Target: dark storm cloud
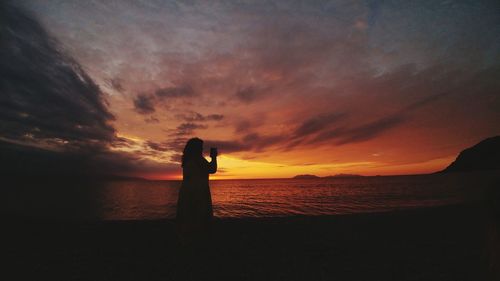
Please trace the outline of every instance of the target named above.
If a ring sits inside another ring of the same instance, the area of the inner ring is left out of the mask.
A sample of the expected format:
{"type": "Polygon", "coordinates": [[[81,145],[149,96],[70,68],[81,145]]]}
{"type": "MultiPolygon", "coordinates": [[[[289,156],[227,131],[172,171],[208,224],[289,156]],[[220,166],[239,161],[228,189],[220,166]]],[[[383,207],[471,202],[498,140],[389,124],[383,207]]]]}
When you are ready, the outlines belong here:
{"type": "Polygon", "coordinates": [[[155,112],[155,109],[152,97],[144,94],[140,94],[133,100],[135,111],[141,114],[149,114],[155,112]]]}
{"type": "MultiPolygon", "coordinates": [[[[132,141],[115,135],[115,129],[109,124],[114,118],[107,108],[103,93],[76,61],[64,52],[61,46],[34,17],[11,2],[1,1],[0,6],[0,37],[2,41],[0,52],[0,151],[1,159],[0,168],[5,175],[22,177],[28,179],[37,176],[51,179],[80,176],[87,178],[107,174],[123,174],[148,171],[178,172],[176,166],[154,162],[128,153],[112,151],[108,147],[130,147],[135,145],[132,141]]],[[[121,86],[115,83],[111,85],[118,90],[121,86]]]]}
{"type": "Polygon", "coordinates": [[[94,145],[111,141],[114,137],[115,129],[108,123],[114,118],[107,108],[100,89],[85,72],[79,64],[65,53],[57,41],[28,13],[20,9],[11,3],[3,1],[0,5],[2,13],[0,20],[2,44],[0,51],[0,126],[0,132],[4,138],[16,140],[28,137],[32,139],[54,139],[77,146],[94,145]]]}
{"type": "MultiPolygon", "coordinates": [[[[70,179],[80,178],[87,179],[98,178],[102,176],[117,175],[136,175],[148,172],[161,172],[164,174],[176,174],[180,171],[178,165],[167,163],[160,163],[145,159],[141,154],[133,154],[122,152],[111,151],[106,149],[94,149],[91,154],[87,150],[54,151],[0,141],[0,153],[2,156],[0,167],[6,177],[16,177],[16,179],[30,180],[41,178],[53,180],[70,179]]],[[[127,145],[125,142],[120,145],[127,145]]]]}
{"type": "Polygon", "coordinates": [[[121,152],[104,151],[104,152],[94,155],[88,161],[94,174],[102,174],[104,173],[120,175],[141,175],[149,173],[161,173],[164,175],[174,175],[178,174],[180,170],[178,165],[170,163],[161,163],[147,159],[143,155],[154,155],[158,154],[151,151],[143,151],[136,154],[121,152]]]}

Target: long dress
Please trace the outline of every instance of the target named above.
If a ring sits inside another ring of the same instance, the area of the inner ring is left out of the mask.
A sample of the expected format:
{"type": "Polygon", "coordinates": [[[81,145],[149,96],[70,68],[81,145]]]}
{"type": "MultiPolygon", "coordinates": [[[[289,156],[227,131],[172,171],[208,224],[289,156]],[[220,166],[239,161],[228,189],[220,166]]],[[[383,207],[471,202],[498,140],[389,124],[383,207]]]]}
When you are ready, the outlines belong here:
{"type": "Polygon", "coordinates": [[[187,161],[183,166],[183,180],[179,191],[177,208],[176,221],[178,227],[181,234],[190,234],[188,233],[202,230],[208,227],[213,216],[213,212],[211,196],[209,185],[209,173],[214,173],[214,165],[208,162],[205,158],[201,157],[200,159],[187,161]]]}

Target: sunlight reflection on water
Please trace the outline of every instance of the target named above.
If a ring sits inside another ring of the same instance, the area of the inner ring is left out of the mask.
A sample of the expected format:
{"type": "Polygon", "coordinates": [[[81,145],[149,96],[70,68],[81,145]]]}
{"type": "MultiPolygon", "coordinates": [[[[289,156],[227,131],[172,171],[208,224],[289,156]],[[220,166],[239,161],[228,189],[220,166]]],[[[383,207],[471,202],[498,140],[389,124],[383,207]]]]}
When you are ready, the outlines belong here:
{"type": "MultiPolygon", "coordinates": [[[[490,173],[474,174],[443,174],[412,176],[319,179],[227,180],[210,182],[215,217],[223,218],[272,217],[302,215],[328,215],[384,211],[449,204],[478,197],[482,189],[498,175],[490,173]]],[[[178,191],[181,181],[112,181],[110,182],[67,182],[56,184],[41,185],[37,183],[17,184],[1,189],[0,203],[1,213],[6,216],[39,217],[58,219],[120,220],[166,219],[175,217],[178,191]]]]}
{"type": "MultiPolygon", "coordinates": [[[[467,197],[469,186],[463,178],[451,175],[428,175],[420,176],[376,177],[295,180],[291,179],[210,181],[215,216],[223,218],[232,217],[236,218],[247,217],[269,217],[299,215],[325,215],[383,211],[441,205],[458,202],[467,197]]],[[[178,191],[180,181],[131,181],[129,182],[112,182],[103,186],[100,199],[100,218],[106,220],[174,218],[178,191]]]]}

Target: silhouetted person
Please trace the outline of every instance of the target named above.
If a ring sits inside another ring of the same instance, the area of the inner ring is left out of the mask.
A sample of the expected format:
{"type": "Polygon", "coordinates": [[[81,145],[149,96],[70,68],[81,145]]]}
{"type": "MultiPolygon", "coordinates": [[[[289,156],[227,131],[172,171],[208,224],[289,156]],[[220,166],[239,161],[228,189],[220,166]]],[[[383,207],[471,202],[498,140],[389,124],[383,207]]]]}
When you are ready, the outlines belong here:
{"type": "Polygon", "coordinates": [[[176,221],[179,234],[183,240],[187,240],[208,234],[213,213],[211,197],[209,185],[209,174],[214,174],[217,170],[217,150],[213,147],[210,152],[211,162],[208,162],[203,156],[203,141],[198,138],[192,138],[187,143],[184,149],[182,158],[183,180],[179,192],[177,208],[176,221]]]}

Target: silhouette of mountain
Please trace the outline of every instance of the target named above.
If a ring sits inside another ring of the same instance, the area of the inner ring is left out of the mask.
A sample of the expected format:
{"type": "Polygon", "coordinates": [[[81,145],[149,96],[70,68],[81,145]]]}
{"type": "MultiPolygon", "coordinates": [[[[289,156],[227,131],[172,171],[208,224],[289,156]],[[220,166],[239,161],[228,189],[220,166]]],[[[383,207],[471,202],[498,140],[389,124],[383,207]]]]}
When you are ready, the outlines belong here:
{"type": "Polygon", "coordinates": [[[477,171],[500,169],[500,136],[496,136],[494,137],[488,138],[471,147],[464,150],[459,154],[455,161],[451,163],[448,167],[440,172],[454,172],[477,171]]]}
{"type": "Polygon", "coordinates": [[[312,179],[321,178],[315,175],[305,174],[301,175],[297,175],[292,178],[297,179],[312,179]]]}

